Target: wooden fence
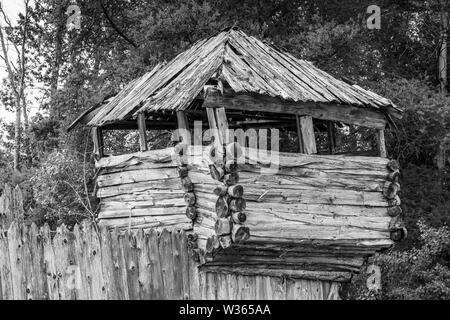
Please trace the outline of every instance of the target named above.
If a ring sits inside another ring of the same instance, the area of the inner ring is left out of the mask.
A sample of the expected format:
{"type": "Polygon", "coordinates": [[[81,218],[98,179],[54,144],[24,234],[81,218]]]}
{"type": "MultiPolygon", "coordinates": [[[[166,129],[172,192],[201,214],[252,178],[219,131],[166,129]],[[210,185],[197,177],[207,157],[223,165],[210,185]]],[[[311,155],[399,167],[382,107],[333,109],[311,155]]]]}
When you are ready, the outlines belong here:
{"type": "Polygon", "coordinates": [[[13,221],[22,221],[24,212],[23,203],[23,192],[18,186],[14,188],[8,184],[5,184],[0,196],[0,229],[7,229],[13,221]]]}
{"type": "Polygon", "coordinates": [[[64,227],[59,228],[54,235],[47,225],[39,230],[35,225],[29,226],[14,222],[7,231],[2,231],[0,235],[0,300],[23,299],[81,300],[86,299],[237,299],[241,300],[254,299],[338,299],[338,284],[333,282],[313,281],[279,277],[242,275],[231,273],[216,273],[199,271],[197,265],[190,255],[185,232],[181,230],[136,230],[119,233],[115,231],[110,232],[105,229],[98,231],[95,225],[87,223],[75,227],[73,231],[69,231],[64,227]]]}

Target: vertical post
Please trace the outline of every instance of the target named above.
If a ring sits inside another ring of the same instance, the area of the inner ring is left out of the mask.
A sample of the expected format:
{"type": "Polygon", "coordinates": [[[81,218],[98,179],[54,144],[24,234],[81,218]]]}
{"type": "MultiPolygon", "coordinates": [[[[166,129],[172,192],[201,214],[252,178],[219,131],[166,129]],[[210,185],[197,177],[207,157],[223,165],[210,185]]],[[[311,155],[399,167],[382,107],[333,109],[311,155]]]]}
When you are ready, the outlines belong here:
{"type": "Polygon", "coordinates": [[[300,118],[297,114],[296,117],[296,122],[298,138],[298,153],[305,153],[304,151],[304,147],[302,134],[301,127],[300,118]]]}
{"type": "Polygon", "coordinates": [[[334,122],[330,121],[327,121],[327,127],[329,146],[329,153],[332,155],[336,153],[336,131],[335,127],[334,122]]]}
{"type": "Polygon", "coordinates": [[[210,130],[213,130],[214,140],[215,145],[222,145],[222,141],[221,141],[216,120],[214,108],[210,108],[208,107],[206,108],[208,120],[210,130]]]}
{"type": "Polygon", "coordinates": [[[219,135],[221,139],[223,145],[228,145],[226,144],[230,143],[228,133],[229,135],[229,129],[225,108],[221,107],[222,108],[217,108],[214,110],[216,115],[216,119],[219,135]]]}
{"type": "Polygon", "coordinates": [[[94,145],[94,149],[93,153],[96,158],[100,159],[104,157],[103,135],[101,127],[94,127],[91,132],[94,145]]]}
{"type": "Polygon", "coordinates": [[[138,114],[138,123],[139,139],[140,151],[143,152],[148,150],[147,143],[147,138],[146,127],[145,116],[143,112],[138,114]]]}
{"type": "Polygon", "coordinates": [[[191,144],[190,137],[188,122],[187,115],[185,111],[177,111],[176,113],[179,132],[179,134],[178,138],[182,137],[182,142],[189,145],[191,144]]]}
{"type": "Polygon", "coordinates": [[[311,116],[296,116],[297,124],[297,128],[299,139],[299,152],[306,154],[313,154],[317,153],[317,149],[316,144],[314,132],[313,121],[311,116]]]}
{"type": "Polygon", "coordinates": [[[379,156],[382,157],[387,157],[387,153],[386,149],[385,138],[384,129],[379,129],[377,133],[377,138],[379,150],[379,156]]]}

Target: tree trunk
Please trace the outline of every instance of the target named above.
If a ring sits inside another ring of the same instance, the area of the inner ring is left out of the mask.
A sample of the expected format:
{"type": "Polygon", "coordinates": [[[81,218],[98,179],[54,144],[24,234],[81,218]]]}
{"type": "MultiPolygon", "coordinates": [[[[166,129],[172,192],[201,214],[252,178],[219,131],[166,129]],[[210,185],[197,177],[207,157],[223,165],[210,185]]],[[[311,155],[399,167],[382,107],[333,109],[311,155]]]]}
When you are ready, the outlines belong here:
{"type": "Polygon", "coordinates": [[[441,12],[442,33],[441,36],[441,44],[439,52],[438,67],[439,75],[440,91],[443,95],[447,94],[447,87],[448,83],[447,76],[447,41],[448,31],[447,33],[448,25],[448,14],[445,10],[447,9],[442,7],[441,12]]]}
{"type": "Polygon", "coordinates": [[[55,3],[54,17],[55,25],[55,31],[53,43],[54,45],[54,58],[52,68],[51,80],[50,87],[50,103],[51,109],[55,111],[56,95],[58,87],[58,83],[61,63],[62,59],[62,45],[65,28],[66,18],[64,14],[64,8],[67,1],[63,0],[56,0],[55,3]]]}

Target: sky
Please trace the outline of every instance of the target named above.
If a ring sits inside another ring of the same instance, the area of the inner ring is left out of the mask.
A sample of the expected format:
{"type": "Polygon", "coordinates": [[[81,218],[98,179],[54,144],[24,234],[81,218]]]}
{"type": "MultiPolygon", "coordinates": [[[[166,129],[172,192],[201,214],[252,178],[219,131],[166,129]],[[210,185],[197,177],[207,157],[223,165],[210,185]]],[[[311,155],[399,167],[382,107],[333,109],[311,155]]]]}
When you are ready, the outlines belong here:
{"type": "MultiPolygon", "coordinates": [[[[4,9],[10,20],[14,25],[18,18],[18,14],[24,11],[24,5],[23,0],[0,0],[4,9]]],[[[14,119],[14,113],[6,111],[5,107],[0,101],[0,118],[8,122],[12,122],[14,119]]],[[[7,77],[6,67],[4,61],[0,58],[0,79],[8,78],[7,77]]],[[[35,106],[31,106],[30,115],[32,115],[36,113],[39,107],[35,106]]],[[[15,57],[11,54],[12,61],[15,57]]],[[[12,54],[13,52],[11,49],[10,51],[12,54]]],[[[4,22],[1,24],[4,25],[4,22]]]]}

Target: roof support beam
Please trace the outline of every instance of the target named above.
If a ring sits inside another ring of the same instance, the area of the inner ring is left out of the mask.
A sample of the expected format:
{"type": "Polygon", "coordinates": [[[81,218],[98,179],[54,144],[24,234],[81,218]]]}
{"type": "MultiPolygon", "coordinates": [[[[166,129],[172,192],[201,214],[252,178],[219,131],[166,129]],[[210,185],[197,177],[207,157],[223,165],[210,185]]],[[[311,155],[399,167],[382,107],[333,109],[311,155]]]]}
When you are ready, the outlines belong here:
{"type": "Polygon", "coordinates": [[[336,153],[336,128],[334,122],[330,121],[327,121],[327,129],[328,137],[329,149],[329,153],[332,155],[336,153]]]}
{"type": "Polygon", "coordinates": [[[138,116],[138,123],[139,139],[140,151],[143,152],[148,150],[147,143],[146,124],[145,117],[144,113],[139,113],[138,116]]]}
{"type": "Polygon", "coordinates": [[[377,133],[377,139],[379,151],[379,156],[382,157],[386,158],[387,157],[387,153],[385,139],[385,134],[384,130],[380,129],[377,133]]]}
{"type": "Polygon", "coordinates": [[[249,111],[291,114],[302,116],[310,116],[317,119],[329,120],[334,121],[357,125],[370,128],[383,129],[386,127],[387,120],[383,113],[374,109],[347,105],[329,104],[309,102],[300,102],[286,101],[281,99],[259,95],[236,94],[227,92],[222,95],[217,92],[209,92],[205,99],[204,106],[211,108],[221,108],[243,110],[249,111]]]}
{"type": "Polygon", "coordinates": [[[93,153],[95,158],[98,160],[104,157],[104,148],[103,135],[101,127],[93,127],[91,131],[94,147],[93,153]]]}
{"type": "Polygon", "coordinates": [[[317,149],[316,144],[314,132],[313,121],[311,116],[301,116],[296,115],[299,147],[299,153],[309,154],[313,154],[317,153],[317,149]]]}
{"type": "Polygon", "coordinates": [[[191,145],[189,129],[187,114],[185,111],[177,111],[176,114],[177,118],[178,130],[178,139],[179,141],[181,137],[182,142],[186,144],[191,145]]]}

